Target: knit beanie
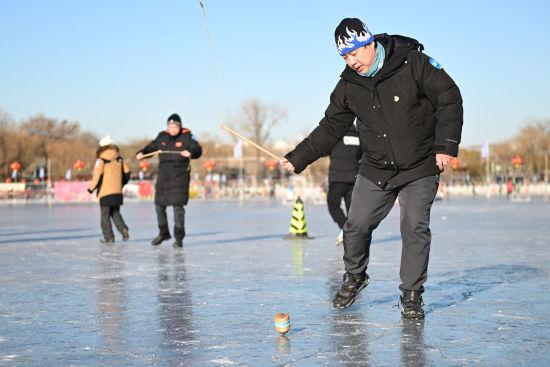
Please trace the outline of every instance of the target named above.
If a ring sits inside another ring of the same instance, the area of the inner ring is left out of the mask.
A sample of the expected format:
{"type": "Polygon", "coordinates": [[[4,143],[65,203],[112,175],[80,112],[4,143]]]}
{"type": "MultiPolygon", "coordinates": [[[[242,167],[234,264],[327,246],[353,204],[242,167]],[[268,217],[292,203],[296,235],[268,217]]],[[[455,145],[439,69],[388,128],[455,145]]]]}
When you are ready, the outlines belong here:
{"type": "Polygon", "coordinates": [[[359,18],[344,18],[336,28],[334,35],[337,48],[340,56],[342,56],[358,48],[371,43],[374,39],[374,37],[365,24],[359,18]]]}
{"type": "Polygon", "coordinates": [[[177,125],[180,127],[182,126],[181,119],[179,115],[177,114],[173,114],[169,116],[167,120],[167,124],[172,124],[177,125]]]}

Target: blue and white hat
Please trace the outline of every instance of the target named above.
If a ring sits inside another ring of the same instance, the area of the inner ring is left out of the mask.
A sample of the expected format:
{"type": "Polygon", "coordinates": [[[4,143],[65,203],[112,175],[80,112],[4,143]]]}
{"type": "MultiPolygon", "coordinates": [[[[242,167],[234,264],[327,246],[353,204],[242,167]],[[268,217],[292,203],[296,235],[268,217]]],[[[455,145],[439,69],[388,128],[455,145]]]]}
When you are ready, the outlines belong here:
{"type": "Polygon", "coordinates": [[[374,39],[374,37],[365,24],[359,18],[345,18],[340,23],[335,30],[335,41],[340,57],[358,48],[371,43],[374,39]]]}

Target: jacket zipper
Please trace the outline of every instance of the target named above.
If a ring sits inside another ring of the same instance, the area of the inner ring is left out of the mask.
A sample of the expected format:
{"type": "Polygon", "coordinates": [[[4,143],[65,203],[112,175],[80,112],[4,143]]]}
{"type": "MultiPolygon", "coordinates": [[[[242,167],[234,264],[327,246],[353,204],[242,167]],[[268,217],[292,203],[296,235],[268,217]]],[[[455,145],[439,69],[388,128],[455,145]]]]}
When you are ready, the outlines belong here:
{"type": "Polygon", "coordinates": [[[394,155],[392,147],[389,140],[389,137],[386,136],[390,129],[390,127],[385,118],[382,107],[382,104],[380,100],[378,92],[372,94],[376,96],[375,105],[376,108],[376,102],[378,102],[378,114],[384,128],[381,130],[386,130],[386,132],[382,131],[383,137],[385,142],[388,155],[388,158],[390,158],[390,162],[388,162],[392,168],[394,172],[397,172],[397,162],[394,155]]]}

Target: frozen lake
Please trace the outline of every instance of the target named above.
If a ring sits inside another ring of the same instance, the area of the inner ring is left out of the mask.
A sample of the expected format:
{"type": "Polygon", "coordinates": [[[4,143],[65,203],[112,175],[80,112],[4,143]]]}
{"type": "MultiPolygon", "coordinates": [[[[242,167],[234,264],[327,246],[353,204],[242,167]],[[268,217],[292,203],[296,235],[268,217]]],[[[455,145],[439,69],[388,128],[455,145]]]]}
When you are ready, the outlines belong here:
{"type": "Polygon", "coordinates": [[[369,269],[372,282],[349,310],[333,310],[331,299],[339,287],[343,271],[342,248],[333,245],[338,231],[325,206],[305,203],[311,240],[284,241],[289,226],[291,207],[278,203],[193,201],[187,208],[187,233],[183,249],[174,249],[170,240],[155,248],[148,243],[157,234],[153,203],[127,203],[121,211],[130,229],[131,241],[105,245],[99,243],[99,208],[98,204],[0,206],[0,366],[92,366],[103,365],[214,366],[218,365],[283,366],[335,365],[380,366],[550,366],[550,202],[515,203],[500,199],[489,201],[479,198],[435,202],[432,214],[432,250],[425,296],[426,321],[402,321],[397,306],[401,247],[397,206],[375,232],[369,269]],[[274,331],[273,317],[276,312],[289,312],[292,330],[283,338],[274,331]]]}

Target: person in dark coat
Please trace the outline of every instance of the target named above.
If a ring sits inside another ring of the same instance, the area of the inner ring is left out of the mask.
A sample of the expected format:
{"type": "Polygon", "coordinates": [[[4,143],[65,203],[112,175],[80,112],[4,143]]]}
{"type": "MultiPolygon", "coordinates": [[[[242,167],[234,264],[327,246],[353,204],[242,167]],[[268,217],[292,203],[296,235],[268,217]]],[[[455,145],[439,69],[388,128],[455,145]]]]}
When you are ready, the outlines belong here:
{"type": "Polygon", "coordinates": [[[167,129],[159,133],[157,137],[135,155],[137,159],[142,159],[143,155],[159,151],[159,158],[158,175],[155,188],[155,204],[159,230],[159,235],[150,243],[155,246],[171,238],[166,212],[166,206],[174,206],[174,234],[175,238],[174,247],[182,247],[185,234],[185,206],[188,202],[189,196],[190,170],[190,160],[199,158],[202,154],[202,148],[192,135],[190,130],[182,127],[180,115],[172,114],[167,121],[167,129]]]}
{"type": "Polygon", "coordinates": [[[370,283],[366,272],[369,261],[372,232],[387,215],[398,198],[401,211],[400,215],[402,244],[400,297],[401,313],[404,318],[424,319],[422,295],[427,276],[431,237],[429,226],[431,208],[438,189],[439,175],[458,153],[463,121],[462,97],[458,87],[437,61],[422,52],[423,46],[412,38],[396,35],[381,34],[374,36],[358,18],[345,18],[335,29],[335,39],[338,51],[347,65],[331,96],[329,105],[318,127],[281,161],[281,165],[291,172],[300,173],[311,163],[331,150],[346,133],[356,118],[360,119],[359,136],[365,148],[352,196],[352,203],[344,229],[344,262],[346,271],[341,288],[332,300],[335,308],[345,308],[354,303],[356,296],[370,283]]]}
{"type": "Polygon", "coordinates": [[[357,129],[355,125],[351,125],[349,129],[342,139],[332,150],[329,156],[330,160],[328,180],[327,204],[330,215],[341,231],[337,238],[336,242],[337,246],[343,243],[343,229],[351,204],[352,193],[359,167],[359,163],[362,153],[360,142],[357,129]],[[344,201],[346,209],[345,214],[341,207],[342,198],[344,201]]]}

